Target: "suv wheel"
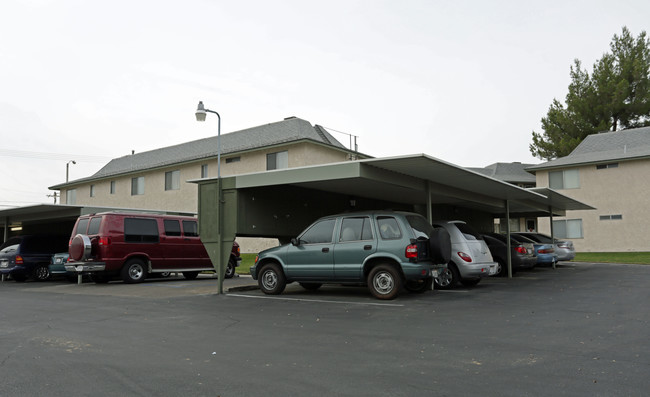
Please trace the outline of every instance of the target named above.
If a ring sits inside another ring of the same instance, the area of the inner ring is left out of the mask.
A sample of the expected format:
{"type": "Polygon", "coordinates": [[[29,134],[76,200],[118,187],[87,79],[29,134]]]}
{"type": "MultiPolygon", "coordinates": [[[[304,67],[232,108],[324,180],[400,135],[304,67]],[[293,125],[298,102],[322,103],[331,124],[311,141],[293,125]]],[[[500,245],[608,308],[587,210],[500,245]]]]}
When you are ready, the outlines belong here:
{"type": "Polygon", "coordinates": [[[379,299],[385,299],[387,300],[396,298],[402,286],[402,281],[399,273],[393,266],[383,264],[375,267],[370,271],[368,278],[368,285],[372,294],[379,299]]]}
{"type": "Polygon", "coordinates": [[[259,273],[258,282],[260,288],[265,294],[276,295],[282,293],[286,286],[286,279],[278,264],[269,264],[264,266],[263,266],[259,273]]]}
{"type": "Polygon", "coordinates": [[[234,260],[231,258],[228,263],[226,269],[225,273],[225,277],[226,279],[233,278],[235,275],[235,268],[236,268],[234,260]]]}
{"type": "Polygon", "coordinates": [[[32,276],[34,280],[39,281],[45,281],[49,279],[50,277],[49,265],[45,265],[41,264],[43,265],[37,265],[37,266],[33,271],[32,276]]]}
{"type": "Polygon", "coordinates": [[[123,267],[121,272],[121,276],[125,283],[139,283],[144,281],[146,277],[146,269],[145,265],[143,261],[139,259],[130,259],[123,267]]]}
{"type": "Polygon", "coordinates": [[[441,270],[438,276],[435,280],[436,286],[440,289],[450,289],[454,287],[458,282],[460,278],[459,273],[454,264],[450,262],[447,267],[441,270]]]}

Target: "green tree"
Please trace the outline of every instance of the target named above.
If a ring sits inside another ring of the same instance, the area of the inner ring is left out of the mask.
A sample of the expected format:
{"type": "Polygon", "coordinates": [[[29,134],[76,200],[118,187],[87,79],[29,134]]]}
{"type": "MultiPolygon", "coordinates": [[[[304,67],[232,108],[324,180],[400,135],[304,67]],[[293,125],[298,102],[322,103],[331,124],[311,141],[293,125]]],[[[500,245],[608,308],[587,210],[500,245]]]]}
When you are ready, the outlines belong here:
{"type": "Polygon", "coordinates": [[[580,61],[576,59],[570,69],[571,81],[564,104],[554,99],[545,118],[541,118],[543,133],[532,132],[533,143],[528,146],[532,154],[541,159],[549,160],[568,155],[588,135],[604,131],[613,131],[650,125],[650,42],[644,30],[636,39],[631,35],[627,27],[623,27],[621,36],[614,35],[610,47],[610,51],[595,63],[591,75],[583,69],[580,61]]]}

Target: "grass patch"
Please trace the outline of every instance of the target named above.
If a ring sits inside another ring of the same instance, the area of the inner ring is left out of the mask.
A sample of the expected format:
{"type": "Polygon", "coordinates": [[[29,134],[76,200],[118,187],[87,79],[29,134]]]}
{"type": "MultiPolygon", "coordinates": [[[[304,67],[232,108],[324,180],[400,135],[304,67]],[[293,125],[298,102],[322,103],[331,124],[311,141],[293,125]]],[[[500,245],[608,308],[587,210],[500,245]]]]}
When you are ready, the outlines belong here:
{"type": "Polygon", "coordinates": [[[236,273],[246,275],[250,274],[250,267],[254,264],[255,258],[257,254],[253,253],[242,253],[241,255],[242,261],[239,267],[236,268],[236,273]]]}
{"type": "Polygon", "coordinates": [[[615,263],[632,264],[643,264],[647,265],[650,264],[650,252],[596,252],[592,253],[577,253],[574,261],[583,262],[615,263]]]}

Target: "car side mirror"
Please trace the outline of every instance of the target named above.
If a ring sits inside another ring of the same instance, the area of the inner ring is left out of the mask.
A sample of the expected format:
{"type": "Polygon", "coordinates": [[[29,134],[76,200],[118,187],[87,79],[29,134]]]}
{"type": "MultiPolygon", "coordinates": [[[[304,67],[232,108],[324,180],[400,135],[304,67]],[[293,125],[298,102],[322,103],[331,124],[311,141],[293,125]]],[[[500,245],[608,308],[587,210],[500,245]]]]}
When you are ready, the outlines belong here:
{"type": "Polygon", "coordinates": [[[300,244],[300,240],[296,238],[292,238],[291,240],[291,244],[294,246],[299,246],[300,244]]]}

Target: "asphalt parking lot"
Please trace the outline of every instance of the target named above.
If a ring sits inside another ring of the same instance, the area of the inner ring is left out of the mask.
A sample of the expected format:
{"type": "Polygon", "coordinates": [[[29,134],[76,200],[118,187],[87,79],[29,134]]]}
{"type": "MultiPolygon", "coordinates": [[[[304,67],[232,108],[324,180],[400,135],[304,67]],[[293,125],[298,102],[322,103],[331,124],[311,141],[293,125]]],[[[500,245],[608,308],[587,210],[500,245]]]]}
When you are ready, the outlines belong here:
{"type": "Polygon", "coordinates": [[[0,283],[0,374],[0,396],[46,395],[51,396],[119,395],[140,396],[408,396],[423,395],[446,396],[474,395],[487,396],[646,396],[650,387],[650,305],[650,266],[563,263],[557,269],[543,268],[520,273],[513,279],[488,278],[475,288],[402,295],[394,301],[376,301],[364,287],[326,286],[312,293],[290,284],[282,295],[270,297],[248,287],[255,282],[246,277],[223,281],[228,294],[218,296],[216,278],[152,280],[140,285],[52,282],[0,283]]]}

